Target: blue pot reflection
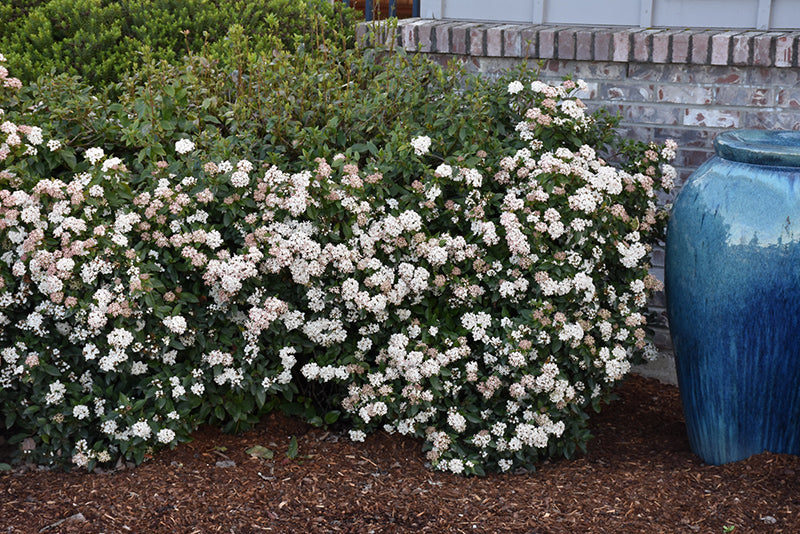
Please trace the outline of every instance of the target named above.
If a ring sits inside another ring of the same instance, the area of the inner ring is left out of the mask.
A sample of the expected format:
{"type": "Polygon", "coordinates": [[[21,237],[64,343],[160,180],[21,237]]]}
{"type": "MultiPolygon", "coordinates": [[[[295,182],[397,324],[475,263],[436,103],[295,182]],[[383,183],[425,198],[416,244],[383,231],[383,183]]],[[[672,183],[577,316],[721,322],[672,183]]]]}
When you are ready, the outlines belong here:
{"type": "Polygon", "coordinates": [[[668,314],[688,435],[692,449],[707,463],[719,464],[740,460],[763,451],[800,454],[800,132],[785,132],[744,130],[724,133],[715,140],[716,155],[693,174],[675,201],[668,228],[666,248],[666,287],[668,314]]]}

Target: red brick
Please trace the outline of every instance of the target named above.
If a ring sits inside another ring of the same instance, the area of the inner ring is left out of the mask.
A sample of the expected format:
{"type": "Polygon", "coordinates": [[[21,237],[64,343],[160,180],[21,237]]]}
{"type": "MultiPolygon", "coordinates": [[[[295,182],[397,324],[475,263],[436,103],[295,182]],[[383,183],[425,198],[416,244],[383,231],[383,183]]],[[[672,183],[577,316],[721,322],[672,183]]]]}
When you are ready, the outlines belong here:
{"type": "Polygon", "coordinates": [[[760,66],[772,66],[772,52],[774,44],[774,38],[781,34],[771,33],[767,33],[754,37],[753,44],[753,65],[760,66]]]}
{"type": "Polygon", "coordinates": [[[775,39],[775,58],[774,65],[777,67],[789,67],[793,65],[794,47],[795,39],[790,35],[783,35],[775,39]]]}
{"type": "Polygon", "coordinates": [[[411,24],[398,25],[398,30],[400,30],[402,39],[402,47],[408,51],[413,51],[417,50],[418,39],[416,29],[417,23],[409,23],[411,24]]]}
{"type": "Polygon", "coordinates": [[[493,26],[486,29],[486,55],[490,57],[498,57],[502,56],[503,42],[503,26],[493,26]]]}
{"type": "Polygon", "coordinates": [[[778,106],[795,110],[800,110],[800,89],[792,88],[783,88],[778,91],[777,99],[778,106]]]}
{"type": "Polygon", "coordinates": [[[608,83],[600,84],[600,89],[605,98],[612,100],[629,103],[640,102],[651,102],[653,99],[654,86],[651,84],[646,84],[640,83],[632,84],[621,82],[623,83],[608,83]]]}
{"type": "Polygon", "coordinates": [[[582,60],[589,60],[596,59],[593,57],[592,44],[593,36],[591,31],[579,31],[575,33],[576,47],[575,59],[582,60]]]}
{"type": "Polygon", "coordinates": [[[522,57],[523,46],[522,31],[525,26],[506,26],[503,32],[503,56],[508,57],[522,57]]]}
{"type": "Polygon", "coordinates": [[[552,28],[547,28],[539,31],[538,38],[539,38],[538,45],[538,57],[545,59],[554,58],[556,57],[555,51],[556,35],[556,30],[552,28]]]}
{"type": "Polygon", "coordinates": [[[686,110],[683,122],[683,126],[701,126],[721,128],[734,128],[739,127],[740,121],[740,112],[735,110],[699,108],[691,108],[686,110]]]}
{"type": "Polygon", "coordinates": [[[520,31],[520,45],[521,49],[520,53],[521,57],[527,57],[532,58],[539,57],[538,40],[538,30],[534,28],[528,28],[520,31]]]}
{"type": "Polygon", "coordinates": [[[670,61],[673,63],[689,63],[689,56],[691,33],[689,32],[681,32],[673,35],[672,38],[672,51],[670,61]]]}
{"type": "Polygon", "coordinates": [[[470,25],[466,24],[462,24],[454,27],[451,30],[451,46],[450,52],[456,54],[466,55],[468,52],[467,46],[469,34],[470,25]]]}
{"type": "Polygon", "coordinates": [[[646,105],[632,105],[627,108],[626,115],[628,122],[635,122],[659,125],[679,125],[682,119],[682,109],[678,107],[674,106],[646,105]]]}
{"type": "Polygon", "coordinates": [[[640,62],[648,62],[650,51],[651,36],[648,32],[640,31],[632,34],[633,46],[633,60],[640,62]]]}
{"type": "Polygon", "coordinates": [[[652,35],[652,63],[667,63],[669,58],[669,44],[671,36],[670,32],[662,32],[652,35]]]}
{"type": "Polygon", "coordinates": [[[612,60],[615,61],[625,62],[629,61],[631,53],[631,36],[629,31],[622,31],[613,33],[613,47],[612,60]]]}
{"type": "Polygon", "coordinates": [[[654,34],[660,33],[664,30],[642,30],[632,34],[633,42],[633,60],[640,62],[649,62],[652,48],[652,39],[654,34]]]}
{"type": "Polygon", "coordinates": [[[753,36],[758,35],[751,32],[746,32],[746,33],[735,35],[732,38],[733,46],[732,44],[731,65],[745,65],[749,64],[753,41],[753,36]]]}
{"type": "Polygon", "coordinates": [[[612,34],[606,31],[596,30],[594,33],[594,55],[593,59],[596,61],[608,61],[612,60],[611,48],[612,40],[612,34]]]}
{"type": "Polygon", "coordinates": [[[753,90],[751,99],[750,100],[750,105],[755,107],[762,106],[766,106],[771,105],[771,94],[769,89],[763,88],[757,88],[753,90]]]}
{"type": "Polygon", "coordinates": [[[741,72],[734,71],[724,72],[713,80],[713,83],[718,84],[738,84],[743,82],[741,72]]]}
{"type": "Polygon", "coordinates": [[[711,104],[713,97],[713,93],[712,88],[702,86],[695,84],[667,84],[659,87],[656,94],[656,100],[659,102],[666,102],[680,104],[685,104],[706,105],[711,104]]]}
{"type": "Polygon", "coordinates": [[[715,105],[730,106],[741,106],[764,107],[773,105],[773,98],[771,90],[766,87],[754,87],[747,85],[718,85],[715,89],[715,96],[714,101],[715,105]]]}
{"type": "Polygon", "coordinates": [[[481,26],[473,26],[469,32],[469,54],[473,56],[481,56],[485,54],[486,50],[486,29],[481,26]]]}
{"type": "Polygon", "coordinates": [[[729,65],[730,63],[731,38],[735,32],[723,32],[712,35],[711,42],[711,54],[710,63],[713,65],[729,65]]]}
{"type": "Polygon", "coordinates": [[[744,115],[741,127],[746,128],[785,130],[796,130],[800,129],[800,115],[794,110],[784,110],[787,112],[776,112],[772,110],[767,111],[761,110],[754,112],[748,110],[744,115]]]}
{"type": "Polygon", "coordinates": [[[559,31],[557,35],[558,45],[557,53],[559,59],[564,59],[568,60],[575,59],[576,51],[576,36],[575,38],[576,31],[573,29],[564,29],[559,31]]]}
{"type": "Polygon", "coordinates": [[[435,22],[427,22],[417,26],[419,49],[422,52],[432,52],[434,47],[433,47],[435,32],[435,22]]]}
{"type": "Polygon", "coordinates": [[[451,24],[443,24],[436,26],[435,30],[436,42],[436,52],[443,53],[451,53],[450,34],[451,24]]]}
{"type": "Polygon", "coordinates": [[[694,64],[706,64],[709,58],[710,40],[710,34],[706,32],[696,33],[691,36],[691,50],[690,61],[694,64]]]}

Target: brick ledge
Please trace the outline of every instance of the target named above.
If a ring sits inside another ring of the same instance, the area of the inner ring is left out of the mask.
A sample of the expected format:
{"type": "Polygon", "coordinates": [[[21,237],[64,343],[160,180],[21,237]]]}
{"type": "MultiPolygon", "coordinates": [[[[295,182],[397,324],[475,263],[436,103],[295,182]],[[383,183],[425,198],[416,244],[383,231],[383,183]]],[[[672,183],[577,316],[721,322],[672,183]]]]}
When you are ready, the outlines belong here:
{"type": "Polygon", "coordinates": [[[389,36],[384,22],[360,23],[356,31],[360,43],[394,44],[408,51],[487,57],[573,60],[728,66],[779,67],[784,68],[798,67],[798,47],[800,43],[800,32],[761,31],[755,30],[651,29],[636,27],[609,27],[597,28],[545,25],[527,25],[410,18],[398,20],[395,34],[389,36]]]}

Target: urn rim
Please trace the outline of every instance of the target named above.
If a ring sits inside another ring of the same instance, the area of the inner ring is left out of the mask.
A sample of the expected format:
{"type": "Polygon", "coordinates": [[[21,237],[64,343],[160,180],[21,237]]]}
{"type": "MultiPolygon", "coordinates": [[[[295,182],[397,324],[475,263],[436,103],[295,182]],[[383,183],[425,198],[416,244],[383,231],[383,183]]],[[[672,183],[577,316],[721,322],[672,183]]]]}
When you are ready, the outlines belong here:
{"type": "Polygon", "coordinates": [[[717,155],[724,159],[748,164],[790,167],[800,167],[800,131],[741,129],[722,133],[714,139],[714,146],[717,155]]]}

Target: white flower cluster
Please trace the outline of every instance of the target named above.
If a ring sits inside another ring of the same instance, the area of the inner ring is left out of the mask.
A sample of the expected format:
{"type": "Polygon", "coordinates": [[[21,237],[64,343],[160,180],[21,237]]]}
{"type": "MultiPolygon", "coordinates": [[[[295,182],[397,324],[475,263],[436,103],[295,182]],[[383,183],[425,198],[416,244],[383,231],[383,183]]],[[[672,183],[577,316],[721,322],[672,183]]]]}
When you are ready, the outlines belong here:
{"type": "Polygon", "coordinates": [[[419,156],[424,155],[428,153],[432,142],[431,138],[427,136],[419,136],[411,139],[411,144],[414,150],[415,154],[419,156]]]}
{"type": "Polygon", "coordinates": [[[93,147],[88,149],[87,149],[85,153],[85,157],[92,165],[96,165],[105,155],[104,150],[99,147],[93,147]]]}
{"type": "Polygon", "coordinates": [[[195,149],[195,144],[189,139],[182,138],[175,142],[175,151],[179,154],[187,154],[195,149]]]}
{"type": "Polygon", "coordinates": [[[164,318],[162,322],[171,332],[177,335],[182,335],[186,331],[187,327],[187,322],[185,318],[179,315],[164,318]]]}

